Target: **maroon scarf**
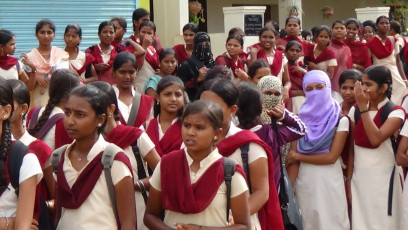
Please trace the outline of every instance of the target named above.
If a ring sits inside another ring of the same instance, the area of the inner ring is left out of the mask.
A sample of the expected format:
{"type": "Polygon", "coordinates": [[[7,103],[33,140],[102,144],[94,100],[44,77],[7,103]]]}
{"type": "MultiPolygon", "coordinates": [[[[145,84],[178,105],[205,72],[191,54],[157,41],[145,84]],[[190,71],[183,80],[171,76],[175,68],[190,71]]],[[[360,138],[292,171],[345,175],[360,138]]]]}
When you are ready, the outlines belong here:
{"type": "MultiPolygon", "coordinates": [[[[149,117],[152,107],[154,99],[154,97],[148,95],[142,94],[141,97],[139,108],[138,112],[137,110],[137,115],[135,120],[134,127],[139,127],[147,121],[149,117]]],[[[128,124],[127,123],[123,117],[121,113],[119,113],[120,117],[120,122],[124,125],[128,124]]]]}
{"type": "Polygon", "coordinates": [[[261,227],[264,230],[282,230],[284,229],[280,206],[280,203],[278,197],[277,190],[275,189],[273,162],[274,161],[271,148],[254,133],[248,130],[243,130],[235,134],[224,139],[217,144],[220,154],[224,156],[224,157],[228,157],[233,154],[236,150],[242,146],[250,143],[254,143],[258,144],[263,147],[267,154],[268,160],[269,191],[269,198],[263,207],[259,210],[258,214],[261,227]]]}
{"type": "MultiPolygon", "coordinates": [[[[273,63],[270,65],[271,73],[274,76],[278,76],[282,68],[283,58],[283,52],[278,50],[275,50],[275,53],[273,63]]],[[[263,58],[269,64],[268,59],[263,49],[260,49],[257,54],[257,59],[263,58]]]]}
{"type": "Polygon", "coordinates": [[[385,46],[378,37],[374,37],[365,44],[378,59],[382,59],[387,57],[391,55],[393,53],[394,47],[394,46],[389,38],[386,38],[385,46]]]}
{"type": "Polygon", "coordinates": [[[301,61],[294,64],[289,64],[288,62],[289,75],[291,83],[291,90],[303,90],[302,88],[303,76],[301,72],[297,71],[293,71],[292,72],[291,67],[302,66],[305,64],[301,61]]]}
{"type": "Polygon", "coordinates": [[[350,50],[351,50],[353,63],[363,66],[365,68],[366,68],[372,65],[371,57],[370,56],[366,44],[360,41],[352,41],[347,39],[343,41],[345,42],[344,43],[349,46],[350,50]]]}
{"type": "Polygon", "coordinates": [[[127,126],[123,125],[118,125],[107,134],[105,138],[107,142],[113,143],[123,149],[124,149],[130,146],[136,141],[137,141],[140,136],[143,132],[142,130],[136,127],[127,126]]]}
{"type": "Polygon", "coordinates": [[[149,125],[146,131],[146,132],[152,141],[155,145],[155,148],[159,154],[161,156],[165,155],[172,151],[179,150],[181,145],[183,141],[181,135],[181,123],[180,121],[176,121],[175,123],[170,126],[164,134],[161,140],[159,140],[159,130],[158,121],[156,117],[149,122],[149,125]]]}
{"type": "Polygon", "coordinates": [[[148,47],[145,53],[145,59],[150,65],[154,70],[156,70],[160,69],[159,64],[159,56],[154,47],[152,45],[148,47]],[[148,51],[151,50],[153,54],[152,54],[148,51]]]}
{"type": "MultiPolygon", "coordinates": [[[[90,47],[84,52],[90,54],[91,54],[94,58],[95,59],[93,63],[94,64],[104,63],[103,60],[101,52],[98,46],[99,45],[94,45],[90,47]]],[[[107,64],[110,66],[112,66],[115,56],[116,58],[117,53],[115,49],[113,48],[110,55],[110,59],[107,64]]]]}
{"type": "Polygon", "coordinates": [[[95,61],[95,59],[92,55],[86,54],[85,53],[86,57],[85,62],[83,66],[79,69],[76,69],[72,64],[71,67],[79,74],[77,75],[81,75],[84,71],[85,72],[87,67],[95,61]]]}
{"type": "MultiPolygon", "coordinates": [[[[161,201],[164,209],[186,214],[199,213],[206,209],[214,198],[217,193],[219,187],[224,181],[223,158],[221,158],[212,164],[194,184],[191,184],[189,172],[189,167],[184,150],[178,150],[166,155],[162,157],[160,169],[161,171],[161,201]]],[[[245,177],[241,168],[237,163],[235,170],[245,177]]]]}
{"type": "Polygon", "coordinates": [[[307,46],[307,54],[305,54],[305,57],[307,57],[308,61],[311,61],[317,64],[321,62],[326,61],[333,59],[336,59],[335,54],[330,48],[326,47],[320,54],[316,59],[314,56],[314,44],[310,43],[307,46]]]}
{"type": "Polygon", "coordinates": [[[0,56],[0,68],[4,70],[8,70],[17,64],[18,60],[17,58],[7,55],[5,56],[0,56]]]}
{"type": "MultiPolygon", "coordinates": [[[[61,200],[60,204],[65,208],[70,209],[78,209],[87,198],[94,188],[103,170],[103,165],[101,164],[101,160],[103,152],[99,153],[83,170],[71,188],[69,187],[68,183],[64,174],[63,167],[64,159],[65,151],[61,157],[60,162],[58,166],[57,181],[58,190],[57,191],[57,197],[61,200]]],[[[122,151],[116,154],[114,159],[123,162],[129,169],[132,173],[130,162],[126,155],[122,151]]]]}
{"type": "Polygon", "coordinates": [[[184,60],[185,60],[189,57],[185,49],[185,48],[184,44],[179,44],[175,46],[174,45],[173,49],[175,52],[178,63],[178,65],[182,65],[180,64],[184,62],[184,60]]]}

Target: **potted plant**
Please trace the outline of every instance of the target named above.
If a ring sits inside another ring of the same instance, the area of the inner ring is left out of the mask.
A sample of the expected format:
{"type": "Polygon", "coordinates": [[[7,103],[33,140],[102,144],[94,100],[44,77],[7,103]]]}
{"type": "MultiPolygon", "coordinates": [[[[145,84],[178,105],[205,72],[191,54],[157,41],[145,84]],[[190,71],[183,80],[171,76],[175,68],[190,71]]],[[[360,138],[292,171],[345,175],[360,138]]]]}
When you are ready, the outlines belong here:
{"type": "Polygon", "coordinates": [[[193,2],[189,2],[189,20],[190,22],[196,24],[198,27],[199,23],[203,23],[205,22],[204,13],[203,15],[204,10],[201,3],[197,1],[191,1],[193,2]]]}
{"type": "Polygon", "coordinates": [[[322,10],[324,18],[329,19],[334,13],[334,8],[330,6],[326,6],[322,8],[322,10]]]}
{"type": "Polygon", "coordinates": [[[294,4],[288,7],[288,16],[297,16],[302,15],[304,14],[303,10],[299,7],[296,5],[294,4]]]}

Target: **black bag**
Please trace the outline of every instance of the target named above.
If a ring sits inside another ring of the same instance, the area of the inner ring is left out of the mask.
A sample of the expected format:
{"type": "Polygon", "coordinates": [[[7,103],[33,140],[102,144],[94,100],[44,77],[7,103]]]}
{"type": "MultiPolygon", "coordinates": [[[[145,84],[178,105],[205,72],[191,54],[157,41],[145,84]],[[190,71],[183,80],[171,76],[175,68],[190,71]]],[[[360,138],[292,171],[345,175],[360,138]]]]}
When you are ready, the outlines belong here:
{"type": "MultiPolygon", "coordinates": [[[[281,173],[279,194],[278,194],[281,207],[281,211],[285,230],[303,230],[301,212],[297,203],[296,198],[294,194],[292,185],[287,174],[285,166],[281,164],[281,173]]],[[[280,136],[277,127],[276,119],[272,118],[272,126],[277,138],[279,143],[280,136]]],[[[278,154],[282,163],[280,147],[278,154]]]]}

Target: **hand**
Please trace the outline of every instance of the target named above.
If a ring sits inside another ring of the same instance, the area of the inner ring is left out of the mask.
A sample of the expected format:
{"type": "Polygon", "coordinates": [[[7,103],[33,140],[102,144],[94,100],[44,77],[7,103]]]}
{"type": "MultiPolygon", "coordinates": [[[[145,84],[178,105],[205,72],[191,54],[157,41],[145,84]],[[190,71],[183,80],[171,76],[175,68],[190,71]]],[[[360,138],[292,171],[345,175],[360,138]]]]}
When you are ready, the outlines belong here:
{"type": "Polygon", "coordinates": [[[368,93],[363,91],[362,85],[360,81],[356,81],[354,91],[356,101],[359,107],[360,111],[367,110],[367,105],[369,101],[369,98],[368,93]]]}
{"type": "Polygon", "coordinates": [[[298,154],[296,151],[292,150],[290,150],[286,157],[287,163],[286,167],[287,166],[288,166],[297,162],[299,162],[296,159],[295,155],[298,154]]]}
{"type": "Polygon", "coordinates": [[[253,47],[250,51],[251,54],[255,54],[255,55],[260,51],[258,49],[254,47],[254,49],[253,47]]]}
{"type": "Polygon", "coordinates": [[[293,66],[288,70],[291,72],[299,72],[303,75],[307,73],[307,71],[301,67],[299,66],[293,66]]]}
{"type": "Polygon", "coordinates": [[[205,79],[205,75],[206,75],[208,71],[208,67],[207,69],[205,66],[203,67],[198,70],[199,74],[199,76],[197,78],[197,82],[200,82],[204,80],[205,79]]]}
{"type": "Polygon", "coordinates": [[[192,224],[186,224],[178,223],[173,224],[175,225],[177,230],[197,230],[201,227],[200,226],[192,224]]]}
{"type": "Polygon", "coordinates": [[[285,51],[285,46],[282,44],[278,44],[280,45],[276,45],[276,48],[281,51],[285,51]]]}
{"type": "Polygon", "coordinates": [[[95,70],[99,73],[106,71],[108,68],[109,70],[110,65],[103,63],[97,63],[99,64],[94,64],[94,66],[95,70]]]}
{"type": "Polygon", "coordinates": [[[318,69],[317,63],[316,65],[314,62],[309,61],[307,64],[309,68],[309,69],[313,70],[318,69]]]}
{"type": "Polygon", "coordinates": [[[396,159],[397,165],[401,166],[408,167],[408,157],[407,153],[399,152],[397,152],[396,157],[396,159]]]}
{"type": "Polygon", "coordinates": [[[151,45],[152,45],[153,41],[153,36],[149,35],[145,35],[143,39],[142,46],[142,47],[146,49],[148,47],[151,45]]]}
{"type": "Polygon", "coordinates": [[[31,61],[27,55],[28,54],[26,54],[22,52],[21,54],[22,60],[21,60],[23,64],[24,64],[30,67],[32,70],[33,71],[35,72],[36,68],[35,64],[31,61]]]}
{"type": "Polygon", "coordinates": [[[248,81],[249,79],[249,77],[246,72],[241,69],[236,69],[235,72],[236,76],[241,80],[244,81],[248,81]]]}
{"type": "Polygon", "coordinates": [[[42,76],[38,75],[36,75],[36,81],[40,86],[45,88],[47,87],[49,83],[49,79],[46,78],[42,76]]]}
{"type": "Polygon", "coordinates": [[[39,224],[37,220],[33,219],[32,220],[31,230],[39,230],[39,224]]]}
{"type": "Polygon", "coordinates": [[[274,117],[279,120],[280,119],[283,117],[285,110],[285,108],[280,104],[276,105],[272,110],[266,110],[266,112],[269,116],[274,117]]]}

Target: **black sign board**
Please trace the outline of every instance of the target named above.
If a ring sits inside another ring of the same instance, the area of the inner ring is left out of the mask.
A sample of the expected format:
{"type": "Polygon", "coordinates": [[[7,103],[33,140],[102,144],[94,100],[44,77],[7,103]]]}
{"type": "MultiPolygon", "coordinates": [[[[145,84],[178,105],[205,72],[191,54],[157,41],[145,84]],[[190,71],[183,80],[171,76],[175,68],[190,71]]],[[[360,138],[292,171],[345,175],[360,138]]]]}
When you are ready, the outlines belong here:
{"type": "Polygon", "coordinates": [[[263,25],[263,19],[261,14],[246,14],[248,15],[244,15],[244,31],[246,36],[258,36],[261,29],[262,29],[263,25]]]}

